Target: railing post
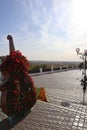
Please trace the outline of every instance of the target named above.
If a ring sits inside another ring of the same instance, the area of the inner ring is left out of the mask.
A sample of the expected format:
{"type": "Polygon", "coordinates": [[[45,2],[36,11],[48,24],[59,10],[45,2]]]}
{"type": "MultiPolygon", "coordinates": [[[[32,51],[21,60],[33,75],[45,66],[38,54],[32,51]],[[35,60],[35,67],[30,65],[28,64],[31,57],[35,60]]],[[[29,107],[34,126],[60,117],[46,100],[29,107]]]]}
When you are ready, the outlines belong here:
{"type": "Polygon", "coordinates": [[[51,65],[51,70],[53,73],[54,70],[53,65],[51,65]]]}
{"type": "Polygon", "coordinates": [[[40,74],[42,74],[43,70],[44,69],[40,68],[40,74]]]}
{"type": "Polygon", "coordinates": [[[68,64],[67,67],[67,72],[69,68],[68,69],[68,64]]]}

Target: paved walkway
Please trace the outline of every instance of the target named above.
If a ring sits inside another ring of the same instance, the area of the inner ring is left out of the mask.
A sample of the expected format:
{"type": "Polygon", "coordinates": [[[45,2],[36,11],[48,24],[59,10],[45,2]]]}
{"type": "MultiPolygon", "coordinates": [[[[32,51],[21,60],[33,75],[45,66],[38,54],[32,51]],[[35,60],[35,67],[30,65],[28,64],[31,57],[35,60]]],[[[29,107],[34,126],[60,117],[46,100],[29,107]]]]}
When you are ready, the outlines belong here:
{"type": "Polygon", "coordinates": [[[27,115],[25,119],[24,119],[20,122],[13,128],[10,130],[87,130],[87,113],[71,109],[56,105],[49,103],[42,102],[38,101],[35,105],[32,111],[27,115]]]}
{"type": "MultiPolygon", "coordinates": [[[[11,130],[87,130],[87,105],[82,106],[82,97],[83,99],[82,90],[79,82],[80,78],[80,72],[76,71],[69,71],[68,73],[64,72],[56,74],[45,75],[37,76],[33,77],[35,85],[42,87],[43,87],[42,85],[44,84],[48,99],[48,103],[40,101],[37,101],[34,107],[30,113],[22,120],[14,126],[11,130]],[[62,83],[61,77],[63,78],[63,82],[62,83]]],[[[86,94],[86,103],[87,101],[87,92],[86,94]]]]}
{"type": "MultiPolygon", "coordinates": [[[[51,130],[87,130],[87,108],[86,104],[84,107],[82,104],[83,95],[79,80],[80,80],[80,72],[76,71],[72,71],[70,72],[63,72],[59,74],[43,75],[37,77],[33,77],[34,81],[37,86],[41,86],[44,84],[48,98],[49,102],[47,103],[39,101],[36,103],[32,111],[27,115],[25,119],[24,119],[20,122],[13,128],[11,130],[51,130]],[[62,80],[61,81],[61,76],[64,79],[62,80]]],[[[87,100],[87,95],[86,97],[86,102],[87,100]]]]}

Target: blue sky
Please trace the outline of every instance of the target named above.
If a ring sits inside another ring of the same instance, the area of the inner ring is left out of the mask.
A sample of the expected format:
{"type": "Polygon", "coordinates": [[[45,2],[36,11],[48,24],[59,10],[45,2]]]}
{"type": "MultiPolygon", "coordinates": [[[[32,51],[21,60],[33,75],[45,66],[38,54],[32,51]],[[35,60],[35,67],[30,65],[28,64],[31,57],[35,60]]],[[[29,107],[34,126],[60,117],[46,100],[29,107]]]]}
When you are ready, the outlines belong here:
{"type": "Polygon", "coordinates": [[[79,58],[76,54],[75,49],[80,46],[82,52],[87,46],[87,0],[0,0],[0,45],[1,43],[0,51],[0,55],[7,55],[9,52],[9,46],[8,42],[6,38],[9,33],[13,36],[16,50],[20,50],[29,60],[39,60],[60,61],[75,61],[79,60],[79,58]]]}

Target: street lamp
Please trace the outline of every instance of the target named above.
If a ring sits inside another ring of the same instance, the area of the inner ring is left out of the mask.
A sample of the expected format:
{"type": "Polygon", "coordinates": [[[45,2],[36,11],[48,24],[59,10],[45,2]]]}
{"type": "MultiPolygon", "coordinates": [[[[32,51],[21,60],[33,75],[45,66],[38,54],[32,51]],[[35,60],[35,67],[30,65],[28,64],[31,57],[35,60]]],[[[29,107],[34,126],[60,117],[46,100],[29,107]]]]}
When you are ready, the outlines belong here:
{"type": "Polygon", "coordinates": [[[87,83],[86,70],[86,61],[87,53],[87,49],[85,49],[83,53],[80,52],[80,48],[76,48],[77,55],[81,55],[82,60],[83,58],[84,68],[84,74],[83,72],[84,76],[82,80],[81,79],[81,84],[83,87],[83,106],[85,103],[85,95],[87,83]]]}

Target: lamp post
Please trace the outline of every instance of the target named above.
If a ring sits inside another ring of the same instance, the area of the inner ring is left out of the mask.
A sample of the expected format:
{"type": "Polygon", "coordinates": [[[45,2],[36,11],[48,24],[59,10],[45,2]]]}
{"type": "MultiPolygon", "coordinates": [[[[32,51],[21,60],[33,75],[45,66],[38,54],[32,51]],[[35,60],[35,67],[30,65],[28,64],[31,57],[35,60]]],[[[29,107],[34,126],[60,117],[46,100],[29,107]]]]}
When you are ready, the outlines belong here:
{"type": "Polygon", "coordinates": [[[81,55],[82,60],[83,58],[84,68],[84,76],[82,80],[81,79],[81,84],[83,87],[83,106],[85,103],[85,95],[87,83],[86,80],[87,82],[86,71],[86,61],[87,53],[87,49],[85,49],[83,53],[80,52],[80,48],[78,48],[76,49],[77,55],[81,55]]]}

